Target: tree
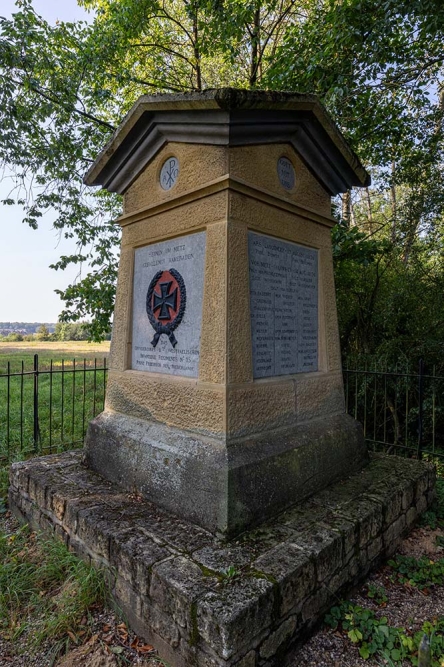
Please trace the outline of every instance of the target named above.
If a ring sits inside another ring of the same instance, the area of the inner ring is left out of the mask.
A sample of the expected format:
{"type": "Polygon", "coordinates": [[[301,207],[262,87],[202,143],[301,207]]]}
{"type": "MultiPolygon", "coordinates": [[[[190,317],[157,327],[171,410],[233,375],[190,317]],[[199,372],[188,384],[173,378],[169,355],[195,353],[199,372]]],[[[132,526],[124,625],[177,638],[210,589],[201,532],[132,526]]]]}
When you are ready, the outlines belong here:
{"type": "MultiPolygon", "coordinates": [[[[120,197],[85,189],[81,178],[136,97],[148,91],[181,91],[223,85],[275,88],[317,93],[374,175],[374,186],[362,193],[345,193],[342,202],[342,223],[335,232],[338,284],[354,298],[338,298],[343,339],[348,348],[382,349],[383,337],[402,329],[401,315],[389,297],[390,290],[411,284],[415,298],[421,299],[415,285],[435,291],[441,284],[438,258],[442,257],[444,190],[443,176],[444,54],[442,47],[444,12],[441,0],[136,0],[79,0],[79,4],[96,13],[92,24],[79,23],[50,26],[34,13],[30,0],[18,0],[18,12],[10,21],[0,20],[0,160],[15,172],[15,185],[6,204],[18,201],[25,205],[27,223],[36,228],[42,213],[49,209],[56,212],[55,228],[78,241],[78,253],[60,259],[54,267],[61,271],[70,263],[79,264],[79,279],[60,293],[66,304],[61,319],[77,321],[91,318],[90,335],[97,340],[108,330],[113,305],[119,231],[111,221],[120,213],[120,197]]],[[[404,306],[414,308],[404,289],[404,306]]]]}
{"type": "Polygon", "coordinates": [[[439,0],[342,0],[327,0],[310,4],[305,23],[288,28],[283,45],[279,47],[266,79],[268,86],[317,93],[337,122],[351,144],[372,172],[373,187],[360,192],[345,193],[342,199],[341,223],[334,231],[336,254],[336,277],[342,346],[345,353],[364,352],[388,356],[393,362],[402,356],[415,358],[424,353],[439,360],[440,338],[444,317],[442,264],[444,203],[443,149],[444,87],[444,52],[442,48],[444,33],[444,7],[439,0]]]}
{"type": "Polygon", "coordinates": [[[311,4],[309,16],[302,26],[288,28],[284,44],[279,48],[267,78],[267,85],[317,93],[337,121],[350,143],[371,169],[379,191],[391,190],[391,214],[386,223],[391,229],[392,240],[403,241],[406,257],[414,238],[425,230],[431,231],[444,212],[443,186],[444,54],[442,43],[444,36],[444,7],[440,0],[342,0],[327,0],[311,4]],[[402,201],[396,201],[402,188],[402,201]]]}
{"type": "Polygon", "coordinates": [[[61,341],[82,340],[88,340],[88,323],[82,322],[59,322],[55,326],[54,336],[55,340],[61,341]]]}
{"type": "Polygon", "coordinates": [[[121,210],[120,198],[105,192],[93,192],[82,184],[83,175],[123,116],[140,94],[150,91],[181,91],[219,85],[260,85],[269,62],[284,36],[286,27],[300,20],[298,5],[294,0],[256,0],[246,3],[242,0],[80,0],[79,4],[96,12],[94,23],[61,23],[52,27],[35,13],[30,0],[17,0],[18,11],[11,20],[0,19],[0,162],[10,168],[15,175],[14,186],[4,204],[20,203],[26,209],[25,222],[35,228],[44,212],[51,210],[56,214],[54,225],[65,237],[77,239],[77,253],[62,258],[52,267],[61,271],[72,262],[80,267],[79,280],[58,293],[67,305],[60,318],[75,321],[91,318],[89,331],[92,338],[99,339],[109,332],[117,270],[118,227],[112,222],[121,210]]]}
{"type": "Polygon", "coordinates": [[[46,325],[45,324],[41,324],[37,330],[35,337],[39,340],[43,341],[47,341],[50,340],[51,335],[46,325]]]}

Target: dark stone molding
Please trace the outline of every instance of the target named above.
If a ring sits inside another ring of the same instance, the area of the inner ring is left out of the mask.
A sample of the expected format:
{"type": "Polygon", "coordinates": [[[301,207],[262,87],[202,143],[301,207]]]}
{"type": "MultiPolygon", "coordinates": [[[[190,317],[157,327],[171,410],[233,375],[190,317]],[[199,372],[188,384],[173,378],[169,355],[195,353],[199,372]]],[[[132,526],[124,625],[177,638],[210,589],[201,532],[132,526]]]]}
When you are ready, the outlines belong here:
{"type": "Polygon", "coordinates": [[[237,91],[230,88],[196,94],[147,96],[140,97],[84,178],[87,185],[100,185],[110,191],[123,194],[164,145],[171,142],[229,146],[239,146],[284,143],[292,145],[309,169],[332,196],[353,187],[370,185],[369,176],[315,96],[280,93],[272,94],[260,91],[237,91]]]}

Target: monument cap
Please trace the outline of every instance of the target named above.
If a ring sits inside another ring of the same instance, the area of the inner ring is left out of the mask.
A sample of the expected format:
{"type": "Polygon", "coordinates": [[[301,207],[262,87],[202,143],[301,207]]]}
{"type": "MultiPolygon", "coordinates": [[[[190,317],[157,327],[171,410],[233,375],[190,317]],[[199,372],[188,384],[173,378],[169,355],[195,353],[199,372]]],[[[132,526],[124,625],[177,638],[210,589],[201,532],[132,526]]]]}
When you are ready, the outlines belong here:
{"type": "Polygon", "coordinates": [[[288,143],[294,147],[312,173],[318,178],[330,195],[335,195],[353,187],[370,185],[370,177],[316,96],[298,93],[222,88],[190,93],[146,95],[140,97],[126,116],[85,176],[86,185],[100,185],[112,192],[124,194],[154,156],[168,142],[231,146],[288,143]]]}

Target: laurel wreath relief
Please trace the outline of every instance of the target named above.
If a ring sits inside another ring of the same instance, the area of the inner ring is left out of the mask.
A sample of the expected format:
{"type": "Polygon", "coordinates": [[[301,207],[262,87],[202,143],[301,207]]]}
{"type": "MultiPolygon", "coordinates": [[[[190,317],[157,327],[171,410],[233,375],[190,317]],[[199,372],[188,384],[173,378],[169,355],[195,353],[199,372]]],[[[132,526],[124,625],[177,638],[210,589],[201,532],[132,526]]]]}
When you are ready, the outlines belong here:
{"type": "Polygon", "coordinates": [[[163,324],[156,319],[151,305],[152,301],[153,293],[158,281],[164,272],[162,269],[156,273],[151,281],[147,292],[146,301],[146,309],[148,318],[151,325],[156,332],[151,344],[155,349],[162,334],[166,334],[173,348],[177,345],[177,340],[174,335],[174,331],[182,321],[186,306],[186,289],[184,280],[180,273],[174,269],[169,269],[169,273],[175,278],[179,288],[181,300],[179,310],[175,318],[167,324],[163,324]]]}

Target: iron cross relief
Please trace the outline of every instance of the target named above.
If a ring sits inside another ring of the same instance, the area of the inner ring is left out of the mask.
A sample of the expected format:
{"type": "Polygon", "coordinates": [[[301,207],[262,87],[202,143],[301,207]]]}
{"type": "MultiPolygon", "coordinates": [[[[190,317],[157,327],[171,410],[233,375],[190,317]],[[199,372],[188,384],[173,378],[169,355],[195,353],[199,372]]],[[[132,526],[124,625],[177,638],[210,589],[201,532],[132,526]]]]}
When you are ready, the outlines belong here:
{"type": "Polygon", "coordinates": [[[154,292],[153,299],[153,314],[160,310],[160,312],[157,316],[157,319],[162,320],[166,320],[170,319],[169,307],[175,313],[177,309],[178,288],[176,287],[170,294],[170,290],[172,283],[172,281],[167,282],[159,283],[161,294],[154,292]]]}

